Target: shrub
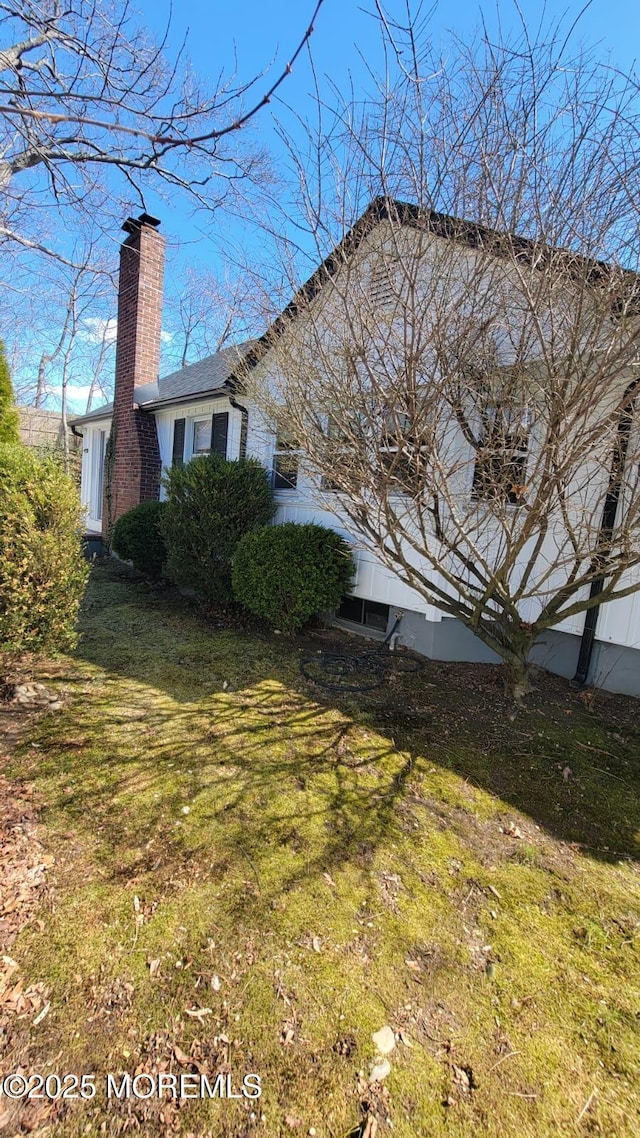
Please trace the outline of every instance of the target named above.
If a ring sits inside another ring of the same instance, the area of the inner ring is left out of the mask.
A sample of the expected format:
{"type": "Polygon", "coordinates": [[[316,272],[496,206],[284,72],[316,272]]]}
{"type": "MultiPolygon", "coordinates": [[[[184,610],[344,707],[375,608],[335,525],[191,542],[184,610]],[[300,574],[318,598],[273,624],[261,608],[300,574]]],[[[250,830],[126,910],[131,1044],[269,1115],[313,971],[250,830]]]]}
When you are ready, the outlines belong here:
{"type": "Polygon", "coordinates": [[[161,576],[167,554],[165,542],[159,527],[166,503],[157,501],[147,501],[139,504],[118,519],[113,529],[112,544],[115,551],[121,558],[132,561],[135,568],[146,577],[155,580],[161,576]]]}
{"type": "Polygon", "coordinates": [[[52,651],[71,647],[75,640],[74,626],[88,571],[81,544],[81,512],[77,489],[54,458],[38,456],[22,446],[0,445],[0,644],[7,651],[52,651]]]}
{"type": "Polygon", "coordinates": [[[348,590],[355,568],[349,547],[343,538],[330,529],[314,524],[285,523],[281,525],[267,526],[245,536],[239,544],[233,562],[233,587],[236,598],[249,609],[283,631],[292,632],[301,627],[312,615],[338,607],[342,595],[348,590]]]}
{"type": "Polygon", "coordinates": [[[173,467],[167,472],[164,481],[168,496],[161,526],[167,549],[167,573],[176,583],[193,587],[208,600],[218,603],[227,603],[232,599],[231,574],[231,561],[240,538],[248,532],[267,523],[275,513],[275,503],[268,473],[258,461],[253,459],[229,461],[215,454],[193,458],[188,464],[173,467]]]}
{"type": "Polygon", "coordinates": [[[19,425],[18,412],[15,406],[14,395],[3,343],[0,340],[0,444],[19,444],[19,425]]]}

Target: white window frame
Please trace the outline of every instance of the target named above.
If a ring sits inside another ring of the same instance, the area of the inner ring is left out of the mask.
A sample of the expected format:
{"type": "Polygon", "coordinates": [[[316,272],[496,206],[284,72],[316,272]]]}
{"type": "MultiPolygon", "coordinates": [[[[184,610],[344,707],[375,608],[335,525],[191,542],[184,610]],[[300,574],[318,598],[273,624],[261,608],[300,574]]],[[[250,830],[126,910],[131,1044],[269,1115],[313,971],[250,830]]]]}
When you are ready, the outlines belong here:
{"type": "Polygon", "coordinates": [[[189,433],[191,449],[191,457],[196,457],[209,454],[211,450],[212,434],[212,415],[207,416],[198,416],[190,419],[189,433]],[[196,433],[198,426],[203,425],[208,429],[209,442],[208,447],[200,449],[196,449],[196,433]]]}
{"type": "Polygon", "coordinates": [[[272,480],[273,488],[276,493],[288,493],[295,492],[299,487],[301,450],[294,439],[287,438],[286,432],[277,432],[275,437],[272,464],[272,480]],[[288,457],[294,466],[291,485],[277,485],[279,478],[285,479],[285,475],[280,473],[278,469],[278,459],[288,457]]]}

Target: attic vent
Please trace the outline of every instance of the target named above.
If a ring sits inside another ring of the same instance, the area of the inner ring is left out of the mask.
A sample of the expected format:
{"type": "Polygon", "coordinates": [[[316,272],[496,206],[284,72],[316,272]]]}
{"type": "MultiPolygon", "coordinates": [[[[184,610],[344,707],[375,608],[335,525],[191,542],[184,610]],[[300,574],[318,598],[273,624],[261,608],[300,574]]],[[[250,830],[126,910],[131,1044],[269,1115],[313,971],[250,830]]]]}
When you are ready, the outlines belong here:
{"type": "Polygon", "coordinates": [[[377,305],[382,305],[391,303],[394,298],[394,290],[393,283],[389,274],[389,269],[387,265],[383,263],[376,266],[371,270],[370,291],[370,296],[373,303],[377,305]]]}

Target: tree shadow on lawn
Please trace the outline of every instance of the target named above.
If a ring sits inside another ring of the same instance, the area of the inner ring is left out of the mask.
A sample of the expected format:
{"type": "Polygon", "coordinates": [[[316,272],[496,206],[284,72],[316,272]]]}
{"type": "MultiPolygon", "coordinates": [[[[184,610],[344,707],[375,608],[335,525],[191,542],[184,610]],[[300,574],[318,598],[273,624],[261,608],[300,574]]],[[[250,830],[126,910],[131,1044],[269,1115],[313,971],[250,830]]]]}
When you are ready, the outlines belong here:
{"type": "MultiPolygon", "coordinates": [[[[537,844],[545,838],[534,826],[604,862],[638,857],[640,738],[637,701],[599,692],[590,711],[564,680],[542,673],[528,708],[514,718],[496,667],[425,662],[422,671],[409,675],[392,666],[379,691],[339,696],[306,682],[299,672],[300,642],[233,629],[212,630],[171,591],[151,590],[110,568],[99,570],[88,593],[78,658],[106,672],[104,686],[88,683],[89,698],[58,719],[42,722],[49,754],[45,767],[66,775],[53,806],[81,827],[89,826],[106,846],[119,853],[124,875],[130,876],[163,861],[190,861],[213,849],[217,873],[243,857],[250,877],[271,896],[314,870],[328,872],[349,858],[366,869],[379,846],[414,830],[423,843],[427,832],[450,831],[487,863],[514,850],[508,831],[508,808],[515,807],[535,823],[522,835],[537,844]],[[260,879],[266,851],[281,848],[286,857],[269,869],[274,878],[267,885],[260,879]],[[473,787],[503,801],[475,809],[473,787]]],[[[333,642],[353,644],[353,639],[330,633],[333,642]]],[[[312,642],[326,648],[326,635],[312,642]]]]}

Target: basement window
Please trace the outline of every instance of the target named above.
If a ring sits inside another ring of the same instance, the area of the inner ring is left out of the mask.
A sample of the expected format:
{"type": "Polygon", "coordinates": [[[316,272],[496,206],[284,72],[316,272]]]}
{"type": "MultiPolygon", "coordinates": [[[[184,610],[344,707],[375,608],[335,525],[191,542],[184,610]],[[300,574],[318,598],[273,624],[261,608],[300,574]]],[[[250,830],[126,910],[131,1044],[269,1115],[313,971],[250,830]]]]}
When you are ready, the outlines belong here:
{"type": "Polygon", "coordinates": [[[389,617],[389,606],[378,602],[353,596],[344,596],[340,606],[336,613],[338,618],[381,632],[386,633],[389,617]]]}

